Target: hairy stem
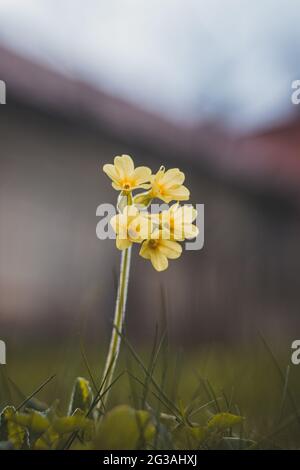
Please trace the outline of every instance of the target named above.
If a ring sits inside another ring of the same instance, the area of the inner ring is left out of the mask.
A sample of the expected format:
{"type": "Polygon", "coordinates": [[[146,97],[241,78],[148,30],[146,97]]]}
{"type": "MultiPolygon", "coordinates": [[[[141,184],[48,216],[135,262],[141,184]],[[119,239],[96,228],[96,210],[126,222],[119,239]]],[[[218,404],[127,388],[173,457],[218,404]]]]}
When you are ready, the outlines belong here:
{"type": "MultiPolygon", "coordinates": [[[[115,369],[119,354],[121,338],[119,333],[122,331],[124,320],[126,305],[128,286],[130,268],[131,252],[131,247],[130,247],[122,251],[121,259],[120,272],[118,291],[115,309],[114,320],[112,334],[108,353],[104,370],[102,383],[101,386],[103,391],[107,390],[111,386],[115,369]]],[[[102,404],[105,407],[110,392],[110,388],[105,394],[103,398],[102,403],[98,402],[99,408],[102,404]]]]}

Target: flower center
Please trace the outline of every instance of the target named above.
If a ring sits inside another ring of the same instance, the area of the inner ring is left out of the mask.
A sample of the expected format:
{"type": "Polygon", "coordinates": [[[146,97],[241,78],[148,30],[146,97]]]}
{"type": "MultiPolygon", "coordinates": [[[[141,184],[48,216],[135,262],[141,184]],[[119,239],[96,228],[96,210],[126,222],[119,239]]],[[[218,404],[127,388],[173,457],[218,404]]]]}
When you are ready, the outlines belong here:
{"type": "Polygon", "coordinates": [[[150,248],[153,249],[155,249],[158,245],[158,241],[156,240],[151,239],[148,243],[150,248]]]}
{"type": "Polygon", "coordinates": [[[163,195],[164,191],[164,186],[160,183],[157,184],[159,194],[163,195]]]}
{"type": "Polygon", "coordinates": [[[124,191],[125,190],[129,190],[131,188],[130,184],[126,182],[126,183],[123,184],[124,191]]]}

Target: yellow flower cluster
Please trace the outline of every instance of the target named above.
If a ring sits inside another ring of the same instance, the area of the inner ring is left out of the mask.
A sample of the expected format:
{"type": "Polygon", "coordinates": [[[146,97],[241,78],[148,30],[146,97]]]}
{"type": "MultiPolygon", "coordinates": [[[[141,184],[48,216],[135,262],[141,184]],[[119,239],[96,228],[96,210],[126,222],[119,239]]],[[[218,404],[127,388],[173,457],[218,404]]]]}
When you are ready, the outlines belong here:
{"type": "Polygon", "coordinates": [[[114,164],[104,164],[103,171],[111,178],[113,188],[121,192],[121,196],[126,202],[118,215],[112,217],[111,224],[116,234],[116,244],[118,249],[123,250],[128,248],[134,243],[141,243],[140,254],[143,258],[150,260],[154,268],[158,271],[162,271],[168,268],[168,259],[176,259],[182,254],[182,248],[179,242],[196,237],[199,229],[193,223],[198,213],[192,206],[180,206],[178,202],[189,200],[190,192],[184,185],[185,174],[176,168],[167,170],[162,166],[154,176],[150,169],[142,166],[135,168],[132,158],[128,155],[115,156],[114,164]],[[177,201],[169,209],[153,215],[145,210],[154,199],[159,199],[167,203],[177,201]],[[147,191],[133,196],[132,190],[147,189],[147,191]]]}

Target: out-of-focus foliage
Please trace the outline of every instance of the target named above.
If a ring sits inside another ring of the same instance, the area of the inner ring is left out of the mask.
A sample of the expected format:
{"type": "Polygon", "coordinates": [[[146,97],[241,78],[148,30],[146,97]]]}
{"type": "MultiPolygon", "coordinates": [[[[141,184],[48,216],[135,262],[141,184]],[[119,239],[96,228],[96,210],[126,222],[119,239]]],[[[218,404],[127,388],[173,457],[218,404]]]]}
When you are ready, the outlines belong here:
{"type": "Polygon", "coordinates": [[[84,378],[78,377],[75,382],[70,402],[69,411],[68,415],[62,416],[57,412],[58,401],[44,411],[39,411],[29,406],[25,403],[20,411],[13,406],[7,406],[1,411],[0,432],[0,447],[3,448],[45,450],[50,450],[63,449],[66,445],[68,437],[73,433],[78,434],[83,440],[90,441],[94,434],[94,421],[88,417],[88,409],[92,402],[93,398],[92,392],[88,382],[84,378]]]}
{"type": "Polygon", "coordinates": [[[298,448],[300,427],[298,418],[300,387],[298,367],[286,366],[289,357],[277,350],[276,355],[280,358],[275,367],[275,358],[261,345],[246,349],[239,346],[239,354],[234,350],[217,347],[207,350],[195,351],[193,356],[184,354],[181,360],[158,339],[152,353],[144,351],[137,353],[130,344],[124,345],[120,364],[116,374],[107,408],[100,407],[99,413],[95,412],[98,401],[105,392],[101,387],[95,371],[101,372],[99,365],[99,351],[88,350],[84,360],[78,350],[71,350],[61,368],[61,356],[56,357],[56,351],[44,349],[37,354],[29,351],[27,359],[32,371],[29,375],[19,354],[6,366],[0,368],[0,450],[11,449],[173,449],[276,449],[280,448],[293,449],[298,448]],[[57,372],[55,377],[41,388],[40,383],[44,384],[45,370],[50,377],[57,372]]]}
{"type": "Polygon", "coordinates": [[[100,422],[94,443],[94,447],[98,449],[108,449],[119,450],[134,449],[146,447],[152,443],[155,433],[155,427],[150,414],[148,411],[140,410],[135,410],[127,405],[121,405],[116,407],[105,415],[104,419],[100,422]]]}
{"type": "MultiPolygon", "coordinates": [[[[20,412],[13,406],[7,406],[1,411],[0,432],[0,449],[14,449],[53,450],[69,448],[74,444],[74,448],[80,449],[127,450],[154,448],[158,445],[167,448],[167,443],[172,443],[172,448],[181,449],[194,449],[203,448],[208,445],[213,446],[220,445],[226,437],[232,436],[232,428],[243,422],[243,417],[226,412],[216,414],[209,418],[205,426],[195,423],[188,423],[183,415],[178,421],[178,417],[160,413],[157,417],[153,410],[137,410],[127,405],[118,405],[98,419],[96,412],[91,419],[90,416],[96,403],[93,399],[92,391],[88,381],[80,377],[75,382],[70,402],[68,415],[62,416],[58,414],[56,402],[43,412],[24,406],[20,412]]],[[[240,440],[237,435],[235,439],[240,440]]]]}

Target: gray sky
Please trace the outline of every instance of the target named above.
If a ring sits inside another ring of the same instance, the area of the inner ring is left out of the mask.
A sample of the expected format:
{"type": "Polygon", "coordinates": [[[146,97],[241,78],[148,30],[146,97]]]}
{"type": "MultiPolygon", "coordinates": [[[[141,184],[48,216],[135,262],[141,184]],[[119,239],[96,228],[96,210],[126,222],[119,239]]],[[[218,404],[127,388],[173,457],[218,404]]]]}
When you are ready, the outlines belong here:
{"type": "Polygon", "coordinates": [[[220,120],[230,125],[248,129],[278,121],[294,111],[290,100],[291,90],[291,81],[300,77],[300,68],[297,64],[300,50],[300,30],[299,26],[300,0],[226,0],[154,0],[150,2],[138,0],[0,0],[0,41],[33,58],[72,76],[81,78],[152,110],[160,112],[175,120],[220,120]]]}

